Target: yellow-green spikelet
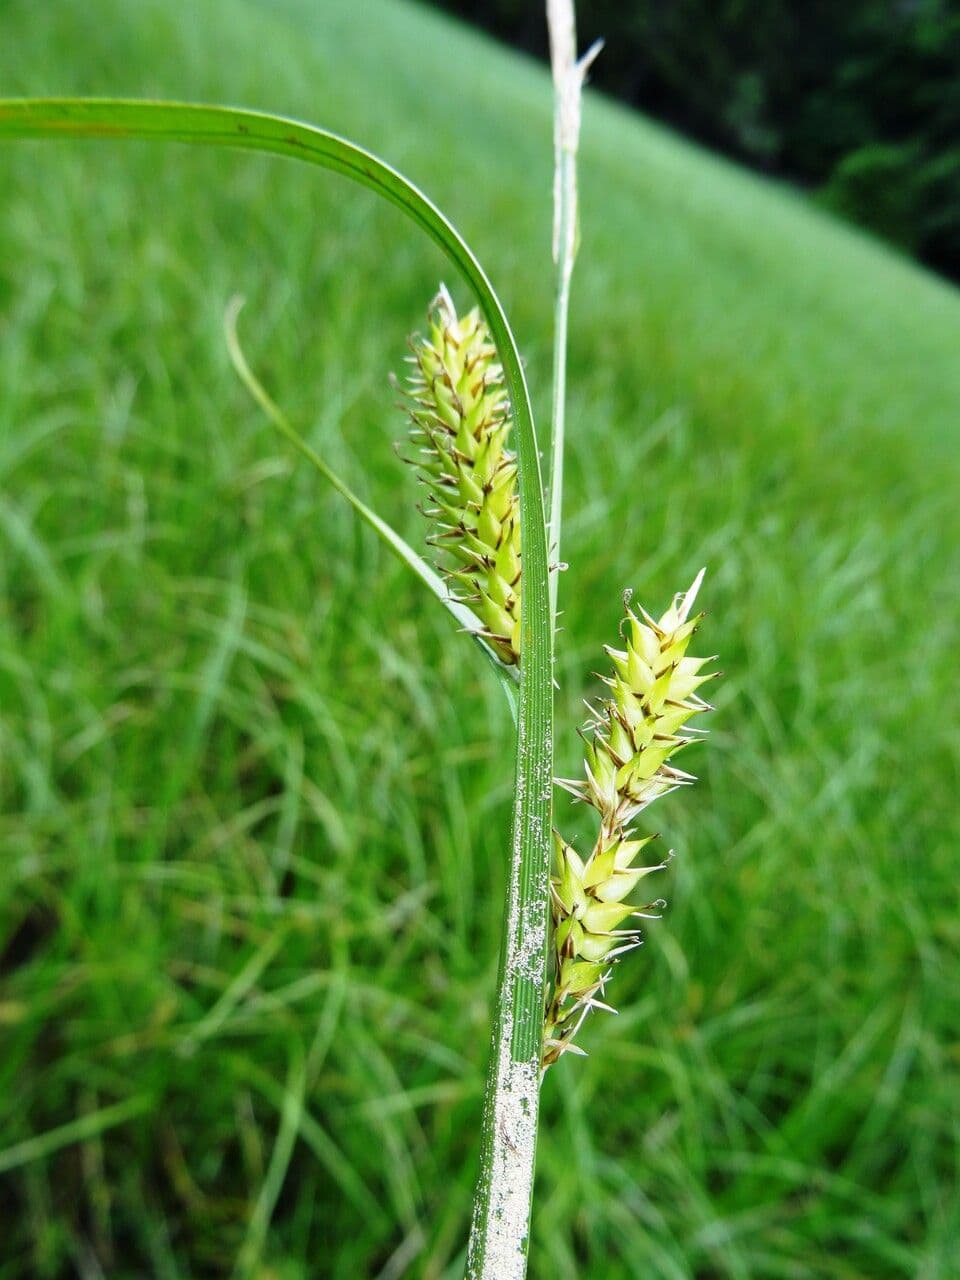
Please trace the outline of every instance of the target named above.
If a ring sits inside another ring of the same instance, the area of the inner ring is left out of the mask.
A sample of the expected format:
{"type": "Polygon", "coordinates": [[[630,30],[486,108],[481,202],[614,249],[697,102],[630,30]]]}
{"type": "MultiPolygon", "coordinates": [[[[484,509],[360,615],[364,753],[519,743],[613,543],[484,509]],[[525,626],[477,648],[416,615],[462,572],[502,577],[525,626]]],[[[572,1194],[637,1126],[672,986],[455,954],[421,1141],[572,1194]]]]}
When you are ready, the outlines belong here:
{"type": "Polygon", "coordinates": [[[586,861],[556,833],[557,871],[551,881],[554,971],[546,1012],[543,1063],[546,1068],[567,1051],[579,1052],[573,1038],[591,1007],[609,1008],[597,999],[617,957],[641,944],[637,928],[620,928],[629,918],[647,915],[659,902],[639,906],[624,901],[642,878],[666,864],[635,866],[636,857],[653,837],[636,838],[629,827],[634,818],[660,795],[695,780],[669,763],[673,756],[694,740],[697,732],[686,727],[692,717],[711,708],[695,691],[717,673],[701,674],[708,660],[685,656],[688,645],[703,615],[688,617],[702,578],[700,574],[688,592],[677,596],[658,622],[641,610],[640,618],[627,608],[625,650],[605,649],[613,663],[613,675],[604,679],[612,694],[602,700],[586,730],[585,781],[562,781],[565,788],[597,810],[601,823],[595,847],[586,861]]]}
{"type": "Polygon", "coordinates": [[[466,603],[483,625],[481,633],[504,663],[519,662],[520,596],[520,528],[515,455],[505,447],[512,425],[502,371],[489,330],[477,307],[459,318],[447,290],[442,286],[428,313],[428,335],[411,339],[413,369],[405,389],[411,422],[410,440],[416,450],[412,459],[429,491],[430,501],[423,512],[436,523],[436,532],[429,541],[445,554],[441,566],[459,599],[466,603]]]}

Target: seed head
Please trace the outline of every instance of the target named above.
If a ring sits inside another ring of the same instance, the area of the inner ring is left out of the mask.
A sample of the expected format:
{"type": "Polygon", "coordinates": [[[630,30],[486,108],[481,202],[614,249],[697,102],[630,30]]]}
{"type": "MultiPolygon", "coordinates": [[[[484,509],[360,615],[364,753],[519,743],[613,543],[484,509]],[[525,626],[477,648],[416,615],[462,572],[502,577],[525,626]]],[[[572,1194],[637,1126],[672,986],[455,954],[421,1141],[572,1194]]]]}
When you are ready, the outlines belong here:
{"type": "Polygon", "coordinates": [[[408,460],[416,467],[430,497],[424,511],[436,527],[430,540],[442,555],[441,568],[456,595],[482,621],[482,634],[506,665],[519,661],[520,595],[520,528],[515,455],[505,447],[512,425],[502,372],[488,328],[477,307],[459,319],[448,291],[442,285],[428,312],[428,335],[411,338],[413,368],[405,388],[413,454],[408,460]]]}
{"type": "Polygon", "coordinates": [[[610,1008],[597,999],[617,957],[641,944],[641,935],[635,926],[621,928],[629,919],[654,915],[661,901],[639,906],[623,901],[644,877],[666,864],[636,865],[636,858],[653,837],[637,838],[629,827],[637,815],[658,797],[695,779],[669,762],[701,734],[688,727],[692,717],[711,708],[695,691],[716,674],[701,671],[711,659],[686,657],[687,647],[702,618],[688,616],[703,577],[702,571],[687,593],[677,595],[667,612],[657,621],[641,609],[638,616],[627,606],[625,624],[626,650],[607,647],[614,674],[603,679],[610,692],[593,711],[585,730],[584,780],[561,780],[561,785],[599,812],[600,828],[595,847],[586,861],[558,833],[555,837],[557,870],[551,882],[555,971],[546,1014],[543,1062],[545,1068],[567,1051],[580,1052],[573,1040],[590,1007],[610,1008]]]}

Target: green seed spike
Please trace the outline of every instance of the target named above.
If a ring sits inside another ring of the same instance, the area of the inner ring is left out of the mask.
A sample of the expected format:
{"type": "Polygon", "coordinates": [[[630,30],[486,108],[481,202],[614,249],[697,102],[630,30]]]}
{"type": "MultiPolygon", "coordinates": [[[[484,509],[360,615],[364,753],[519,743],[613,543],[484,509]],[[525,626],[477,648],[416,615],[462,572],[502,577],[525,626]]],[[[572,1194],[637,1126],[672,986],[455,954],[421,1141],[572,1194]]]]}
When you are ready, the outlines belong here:
{"type": "Polygon", "coordinates": [[[519,662],[520,598],[520,528],[515,455],[505,447],[512,426],[502,370],[487,326],[477,307],[460,318],[444,285],[428,310],[428,335],[411,338],[413,369],[404,388],[411,424],[409,440],[414,449],[413,463],[431,496],[424,512],[436,524],[429,542],[442,554],[441,567],[454,594],[482,621],[482,634],[505,665],[519,662]]]}
{"type": "Polygon", "coordinates": [[[653,837],[635,838],[629,826],[635,817],[658,797],[695,779],[669,763],[675,755],[699,737],[699,731],[686,726],[693,717],[712,708],[695,691],[718,673],[700,673],[710,659],[687,658],[686,651],[703,615],[689,616],[703,577],[702,570],[688,591],[677,595],[668,610],[657,622],[642,610],[639,617],[627,607],[625,651],[608,648],[615,675],[603,679],[610,693],[595,709],[585,731],[584,781],[561,780],[560,785],[598,811],[601,825],[594,849],[586,861],[556,832],[556,872],[551,881],[554,971],[546,1008],[543,1057],[544,1070],[567,1052],[583,1053],[573,1040],[591,1008],[615,1012],[598,998],[617,958],[642,943],[637,927],[620,928],[633,918],[651,916],[663,903],[658,901],[640,907],[624,901],[642,879],[667,863],[637,866],[634,861],[653,837]]]}

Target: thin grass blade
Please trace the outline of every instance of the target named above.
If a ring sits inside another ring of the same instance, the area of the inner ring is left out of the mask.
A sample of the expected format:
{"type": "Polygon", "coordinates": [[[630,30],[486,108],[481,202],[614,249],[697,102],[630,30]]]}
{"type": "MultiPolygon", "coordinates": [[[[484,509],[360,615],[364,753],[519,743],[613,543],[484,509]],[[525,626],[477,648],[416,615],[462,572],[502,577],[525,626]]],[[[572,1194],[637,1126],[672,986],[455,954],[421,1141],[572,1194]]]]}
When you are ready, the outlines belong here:
{"type": "Polygon", "coordinates": [[[545,986],[552,785],[553,652],[546,526],[539,455],[529,396],[516,343],[497,296],[479,262],[445,216],[408,180],[376,157],[331,133],[279,116],[219,106],[107,99],[0,100],[0,138],[93,138],[104,140],[147,139],[260,151],[302,160],[347,175],[402,209],[444,252],[471,286],[491,327],[511,401],[517,445],[524,590],[517,731],[516,786],[503,956],[482,1136],[481,1169],[467,1267],[469,1276],[492,1280],[522,1280],[525,1270],[539,1103],[539,1071],[545,986]]]}

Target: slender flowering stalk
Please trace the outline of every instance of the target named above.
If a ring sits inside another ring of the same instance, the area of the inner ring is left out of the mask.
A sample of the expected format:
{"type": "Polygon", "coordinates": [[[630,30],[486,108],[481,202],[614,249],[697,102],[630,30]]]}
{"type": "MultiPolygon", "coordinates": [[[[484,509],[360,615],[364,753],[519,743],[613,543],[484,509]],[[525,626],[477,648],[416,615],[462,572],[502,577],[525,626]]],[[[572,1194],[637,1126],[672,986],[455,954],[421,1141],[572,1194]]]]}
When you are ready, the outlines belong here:
{"type": "Polygon", "coordinates": [[[481,633],[505,665],[518,664],[520,651],[520,528],[516,457],[505,447],[512,427],[509,401],[489,329],[477,307],[459,319],[447,289],[442,285],[428,312],[429,335],[411,339],[413,371],[405,389],[411,423],[410,440],[416,451],[411,459],[429,492],[429,504],[423,509],[437,529],[429,541],[443,553],[443,571],[457,598],[474,612],[484,628],[481,633]]]}
{"type": "Polygon", "coordinates": [[[555,287],[551,441],[549,475],[549,528],[552,562],[550,579],[551,607],[555,626],[556,622],[563,494],[563,464],[566,410],[566,366],[568,319],[571,280],[579,245],[577,166],[580,133],[582,92],[589,68],[603,47],[603,41],[596,41],[582,58],[577,59],[576,21],[573,0],[547,0],[546,7],[554,88],[554,192],[553,257],[556,268],[555,287]]]}
{"type": "Polygon", "coordinates": [[[641,880],[666,864],[637,865],[638,856],[654,837],[637,837],[632,829],[633,820],[658,797],[696,780],[670,762],[701,733],[688,724],[694,716],[711,708],[695,691],[718,673],[702,671],[711,658],[686,657],[686,651],[703,615],[689,616],[703,576],[702,570],[687,593],[679,594],[658,622],[641,609],[639,617],[627,607],[625,651],[607,647],[614,675],[603,678],[611,693],[592,712],[585,734],[584,780],[560,782],[568,791],[598,811],[600,826],[594,849],[585,860],[559,834],[555,835],[557,870],[551,881],[554,973],[546,1010],[543,1063],[547,1068],[566,1052],[582,1053],[574,1039],[590,1008],[611,1009],[599,998],[617,958],[641,944],[637,927],[619,928],[629,920],[646,917],[663,903],[659,901],[640,906],[626,900],[641,880]]]}

